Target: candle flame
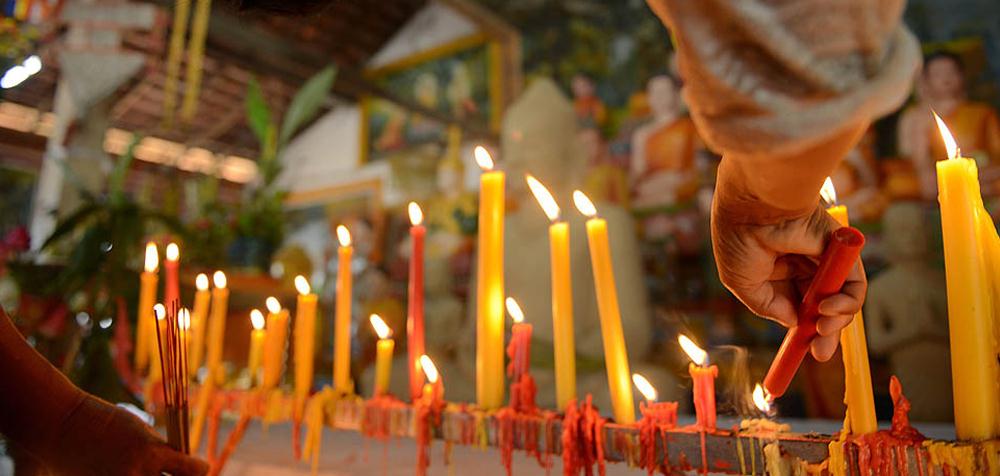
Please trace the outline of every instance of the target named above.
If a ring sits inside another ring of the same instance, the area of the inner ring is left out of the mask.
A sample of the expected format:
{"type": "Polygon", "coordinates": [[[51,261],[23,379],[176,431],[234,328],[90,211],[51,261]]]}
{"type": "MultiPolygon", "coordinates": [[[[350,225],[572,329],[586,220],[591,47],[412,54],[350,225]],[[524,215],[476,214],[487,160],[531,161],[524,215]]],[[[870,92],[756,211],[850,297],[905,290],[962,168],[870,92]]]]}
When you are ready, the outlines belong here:
{"type": "Polygon", "coordinates": [[[266,299],[266,307],[271,314],[276,314],[278,313],[283,309],[278,299],[273,296],[271,296],[266,299]]]}
{"type": "Polygon", "coordinates": [[[753,401],[758,410],[764,413],[769,413],[771,409],[771,403],[772,399],[765,389],[757,382],[753,391],[752,396],[753,401]]]}
{"type": "Polygon", "coordinates": [[[560,213],[560,208],[547,188],[543,184],[530,174],[526,174],[526,180],[532,193],[544,212],[551,221],[557,220],[560,213]]]}
{"type": "Polygon", "coordinates": [[[522,310],[516,301],[511,297],[507,297],[505,301],[506,308],[511,317],[515,323],[522,323],[524,320],[524,315],[522,310]]]}
{"type": "Polygon", "coordinates": [[[431,359],[425,354],[420,355],[420,365],[423,372],[429,382],[433,384],[437,382],[439,378],[439,374],[437,369],[435,365],[431,359]]]}
{"type": "Polygon", "coordinates": [[[474,150],[475,159],[477,163],[483,171],[491,171],[494,167],[494,162],[491,156],[487,150],[482,146],[476,146],[474,150]]]}
{"type": "Polygon", "coordinates": [[[575,190],[573,193],[573,197],[574,203],[579,212],[588,217],[595,217],[597,213],[596,208],[591,200],[580,190],[575,190]]]}
{"type": "Polygon", "coordinates": [[[209,281],[207,275],[203,273],[199,273],[196,277],[196,287],[198,291],[204,291],[208,289],[209,285],[209,281]]]}
{"type": "Polygon", "coordinates": [[[423,220],[423,213],[419,205],[415,202],[410,201],[408,205],[408,214],[410,219],[411,225],[416,226],[421,224],[423,220]]]}
{"type": "Polygon", "coordinates": [[[941,118],[936,112],[932,111],[934,118],[945,145],[947,153],[949,159],[956,159],[960,157],[960,150],[950,130],[941,118]]]}
{"type": "Polygon", "coordinates": [[[391,329],[385,322],[378,314],[370,314],[370,322],[376,333],[379,339],[386,339],[391,337],[391,329]]]}
{"type": "Polygon", "coordinates": [[[707,364],[708,354],[684,334],[678,334],[678,342],[685,352],[694,363],[700,366],[707,364]]]}
{"type": "Polygon", "coordinates": [[[262,330],[265,325],[265,319],[263,313],[257,309],[253,309],[250,313],[250,318],[251,324],[254,330],[262,330]]]}
{"type": "Polygon", "coordinates": [[[632,376],[632,380],[634,384],[647,401],[651,403],[656,401],[658,395],[655,388],[645,377],[638,373],[634,373],[632,376]]]}
{"type": "Polygon", "coordinates": [[[182,308],[178,313],[177,320],[178,318],[178,325],[182,330],[186,331],[190,329],[191,322],[190,311],[186,308],[182,308]]]}
{"type": "Polygon", "coordinates": [[[224,272],[217,270],[213,275],[213,280],[216,288],[223,289],[227,287],[227,278],[224,272]]]}
{"type": "Polygon", "coordinates": [[[147,272],[152,273],[157,271],[159,261],[158,250],[156,244],[152,242],[148,242],[146,246],[144,269],[147,272]]]}
{"type": "Polygon", "coordinates": [[[835,188],[833,183],[831,177],[827,176],[820,190],[820,195],[821,199],[825,202],[827,206],[831,206],[836,205],[837,201],[837,197],[835,188]]]}
{"type": "Polygon", "coordinates": [[[302,275],[298,275],[294,280],[295,287],[299,294],[304,296],[310,294],[311,290],[310,284],[306,278],[302,275]]]}
{"type": "Polygon", "coordinates": [[[166,316],[166,311],[165,307],[162,303],[158,303],[153,306],[154,314],[157,320],[163,320],[166,316]]]}
{"type": "Polygon", "coordinates": [[[172,261],[178,261],[179,257],[179,248],[177,244],[172,242],[167,245],[165,254],[167,260],[172,261]]]}
{"type": "Polygon", "coordinates": [[[352,242],[351,234],[345,225],[338,225],[337,229],[336,229],[339,242],[341,247],[347,247],[351,246],[352,242]]]}

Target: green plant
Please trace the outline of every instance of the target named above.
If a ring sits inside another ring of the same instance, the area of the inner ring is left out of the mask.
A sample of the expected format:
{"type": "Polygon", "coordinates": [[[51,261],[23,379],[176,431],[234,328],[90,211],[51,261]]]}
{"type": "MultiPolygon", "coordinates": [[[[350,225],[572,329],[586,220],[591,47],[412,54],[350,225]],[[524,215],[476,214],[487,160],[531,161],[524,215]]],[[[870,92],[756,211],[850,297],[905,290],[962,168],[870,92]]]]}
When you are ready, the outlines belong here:
{"type": "Polygon", "coordinates": [[[280,152],[293,136],[319,113],[336,77],[336,68],[329,65],[308,80],[293,97],[280,124],[275,121],[271,110],[264,98],[260,85],[255,79],[250,82],[245,100],[245,107],[249,126],[259,142],[261,148],[257,163],[260,180],[250,188],[236,215],[236,236],[257,239],[272,251],[280,244],[284,237],[284,221],[282,203],[288,192],[275,183],[281,172],[280,152]]]}

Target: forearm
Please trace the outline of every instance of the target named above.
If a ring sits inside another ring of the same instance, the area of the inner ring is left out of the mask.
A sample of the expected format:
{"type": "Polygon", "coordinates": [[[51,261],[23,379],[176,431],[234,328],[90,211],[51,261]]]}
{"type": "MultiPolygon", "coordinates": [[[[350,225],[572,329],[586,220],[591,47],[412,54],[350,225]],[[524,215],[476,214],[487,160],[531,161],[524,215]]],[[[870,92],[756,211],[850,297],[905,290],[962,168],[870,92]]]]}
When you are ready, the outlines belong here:
{"type": "Polygon", "coordinates": [[[37,454],[44,451],[53,445],[64,422],[85,399],[86,394],[73,385],[68,379],[50,364],[27,343],[4,312],[0,309],[0,380],[5,388],[0,393],[0,433],[27,451],[37,454]]]}

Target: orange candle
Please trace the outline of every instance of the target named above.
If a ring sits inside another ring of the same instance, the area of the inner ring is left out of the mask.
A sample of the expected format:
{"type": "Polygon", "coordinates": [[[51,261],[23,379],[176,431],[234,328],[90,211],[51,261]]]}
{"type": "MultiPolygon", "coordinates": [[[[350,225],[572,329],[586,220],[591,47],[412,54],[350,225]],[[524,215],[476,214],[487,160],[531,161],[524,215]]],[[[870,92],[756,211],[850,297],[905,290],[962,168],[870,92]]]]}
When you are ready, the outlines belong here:
{"type": "Polygon", "coordinates": [[[279,301],[274,296],[266,298],[266,306],[269,312],[266,325],[267,329],[263,352],[263,373],[262,384],[264,389],[272,389],[278,386],[282,377],[287,340],[289,314],[287,309],[283,309],[279,301]]]}
{"type": "Polygon", "coordinates": [[[716,429],[716,418],[715,379],[718,374],[718,368],[714,365],[708,366],[708,354],[685,335],[681,334],[678,338],[680,345],[693,362],[689,364],[689,373],[693,380],[693,397],[696,413],[697,426],[702,429],[711,430],[716,429]]]}
{"type": "Polygon", "coordinates": [[[136,370],[142,372],[149,365],[151,349],[150,345],[155,343],[156,336],[152,334],[154,321],[153,310],[157,295],[158,276],[157,272],[159,260],[156,244],[149,241],[146,246],[144,269],[140,276],[140,290],[137,313],[135,364],[136,370]]]}
{"type": "Polygon", "coordinates": [[[487,410],[500,408],[503,404],[504,388],[504,241],[505,176],[503,172],[493,170],[494,162],[486,149],[478,145],[475,149],[476,160],[483,171],[480,180],[479,222],[478,226],[477,303],[477,351],[476,368],[477,402],[481,409],[487,410]]]}
{"type": "Polygon", "coordinates": [[[407,341],[410,390],[411,401],[415,401],[420,395],[424,377],[417,362],[425,347],[424,322],[424,243],[427,229],[422,225],[423,215],[421,208],[414,202],[409,202],[408,211],[411,223],[410,233],[412,244],[410,260],[408,294],[407,341]]]}
{"type": "Polygon", "coordinates": [[[428,403],[432,403],[443,398],[444,393],[443,382],[437,369],[432,360],[425,354],[420,357],[420,363],[423,374],[427,377],[427,382],[423,388],[423,397],[428,403]]]}
{"type": "Polygon", "coordinates": [[[189,371],[192,377],[196,376],[198,370],[204,358],[206,326],[211,296],[209,289],[209,280],[207,274],[201,273],[196,276],[196,289],[193,312],[191,315],[191,335],[189,371]]]}
{"type": "Polygon", "coordinates": [[[627,351],[623,333],[610,250],[607,222],[597,216],[596,208],[586,195],[578,190],[573,195],[575,205],[581,213],[589,218],[586,223],[595,286],[609,388],[615,420],[621,424],[630,424],[635,422],[635,412],[627,351]]]}
{"type": "Polygon", "coordinates": [[[310,285],[304,276],[298,275],[295,279],[295,286],[298,292],[295,322],[294,327],[294,341],[295,391],[299,406],[297,410],[301,411],[307,397],[312,387],[315,339],[315,329],[317,302],[318,298],[316,294],[312,293],[310,285]]]}
{"type": "Polygon", "coordinates": [[[247,366],[248,374],[251,380],[251,386],[255,385],[259,380],[258,373],[261,361],[263,346],[266,339],[265,320],[264,315],[257,309],[253,309],[250,314],[251,326],[252,326],[247,366]]]}
{"type": "Polygon", "coordinates": [[[333,381],[335,390],[344,393],[353,393],[353,384],[350,378],[350,333],[352,294],[352,284],[351,263],[353,250],[350,232],[344,225],[340,225],[336,228],[340,246],[338,252],[338,267],[334,332],[334,342],[333,381]]]}
{"type": "Polygon", "coordinates": [[[570,271],[569,224],[559,219],[560,209],[550,192],[536,179],[528,174],[526,179],[530,189],[546,215],[552,223],[549,228],[551,280],[551,290],[554,362],[556,382],[556,397],[558,408],[563,409],[576,398],[575,342],[572,301],[572,276],[570,271]]]}

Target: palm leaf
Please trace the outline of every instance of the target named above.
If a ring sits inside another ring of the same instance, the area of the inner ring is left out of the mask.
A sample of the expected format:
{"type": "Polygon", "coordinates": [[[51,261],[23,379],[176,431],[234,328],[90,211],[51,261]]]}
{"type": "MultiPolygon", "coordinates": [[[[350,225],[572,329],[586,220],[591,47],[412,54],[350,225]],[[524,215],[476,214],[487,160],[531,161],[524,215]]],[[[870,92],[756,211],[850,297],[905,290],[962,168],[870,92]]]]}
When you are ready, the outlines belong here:
{"type": "Polygon", "coordinates": [[[285,145],[297,131],[314,117],[318,113],[334,82],[337,71],[335,66],[330,65],[316,74],[303,85],[292,99],[283,119],[279,140],[280,145],[285,145]]]}

